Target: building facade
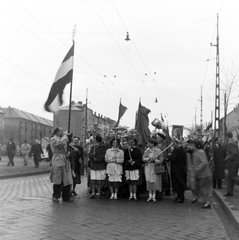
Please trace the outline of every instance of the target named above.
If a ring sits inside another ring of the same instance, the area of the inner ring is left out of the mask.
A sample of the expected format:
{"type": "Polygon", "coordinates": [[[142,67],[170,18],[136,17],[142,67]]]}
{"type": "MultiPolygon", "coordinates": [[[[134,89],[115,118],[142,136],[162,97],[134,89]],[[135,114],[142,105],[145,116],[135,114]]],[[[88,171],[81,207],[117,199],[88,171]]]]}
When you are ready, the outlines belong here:
{"type": "Polygon", "coordinates": [[[37,139],[41,141],[45,137],[49,137],[49,132],[52,131],[53,127],[53,123],[52,121],[35,115],[18,109],[11,107],[7,107],[9,108],[2,108],[3,113],[4,111],[4,115],[3,122],[4,120],[3,129],[3,143],[5,144],[8,142],[9,138],[13,138],[13,139],[18,146],[20,146],[26,139],[30,145],[33,143],[35,139],[37,139]]]}
{"type": "Polygon", "coordinates": [[[3,132],[4,118],[4,111],[0,109],[0,144],[3,144],[3,132]]]}
{"type": "MultiPolygon", "coordinates": [[[[91,133],[94,134],[98,133],[102,135],[103,137],[107,135],[112,128],[115,127],[116,121],[98,114],[98,116],[93,110],[89,108],[84,104],[80,101],[76,103],[72,101],[71,106],[71,115],[70,132],[79,137],[80,137],[83,142],[88,138],[91,133]]],[[[58,112],[54,114],[54,126],[61,126],[65,132],[66,131],[68,130],[69,107],[70,106],[62,106],[64,107],[60,107],[58,112]]]]}

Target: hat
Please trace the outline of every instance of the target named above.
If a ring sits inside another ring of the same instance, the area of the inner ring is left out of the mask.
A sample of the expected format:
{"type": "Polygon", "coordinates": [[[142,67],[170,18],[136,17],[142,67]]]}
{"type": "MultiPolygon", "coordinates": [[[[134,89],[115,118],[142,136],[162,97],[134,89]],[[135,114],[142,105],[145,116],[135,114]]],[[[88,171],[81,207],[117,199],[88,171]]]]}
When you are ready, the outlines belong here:
{"type": "Polygon", "coordinates": [[[148,142],[154,145],[154,146],[158,145],[158,143],[154,138],[150,138],[146,141],[148,142]]]}
{"type": "Polygon", "coordinates": [[[157,131],[157,135],[161,137],[161,138],[165,140],[166,138],[166,136],[162,129],[160,129],[157,131]]]}

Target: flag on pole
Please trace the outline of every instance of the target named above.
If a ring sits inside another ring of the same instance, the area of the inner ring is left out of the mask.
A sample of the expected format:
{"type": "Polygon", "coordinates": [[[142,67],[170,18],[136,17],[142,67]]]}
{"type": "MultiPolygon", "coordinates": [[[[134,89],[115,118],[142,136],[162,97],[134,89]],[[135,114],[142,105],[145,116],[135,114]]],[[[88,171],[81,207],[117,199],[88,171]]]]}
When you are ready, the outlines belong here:
{"type": "Polygon", "coordinates": [[[72,82],[73,72],[73,68],[74,48],[74,40],[72,46],[70,49],[63,60],[56,74],[55,79],[50,90],[47,100],[45,103],[44,107],[46,111],[51,112],[57,112],[59,107],[63,104],[63,98],[62,100],[63,95],[63,91],[65,87],[68,83],[72,82]]]}
{"type": "Polygon", "coordinates": [[[121,118],[124,114],[127,109],[127,107],[125,107],[125,106],[121,104],[121,101],[119,107],[119,112],[118,116],[117,127],[121,118]]]}
{"type": "Polygon", "coordinates": [[[151,111],[145,107],[141,105],[141,102],[139,102],[138,111],[136,115],[136,119],[135,128],[138,132],[139,134],[139,143],[142,144],[146,143],[150,136],[149,124],[149,120],[148,115],[151,111]]]}

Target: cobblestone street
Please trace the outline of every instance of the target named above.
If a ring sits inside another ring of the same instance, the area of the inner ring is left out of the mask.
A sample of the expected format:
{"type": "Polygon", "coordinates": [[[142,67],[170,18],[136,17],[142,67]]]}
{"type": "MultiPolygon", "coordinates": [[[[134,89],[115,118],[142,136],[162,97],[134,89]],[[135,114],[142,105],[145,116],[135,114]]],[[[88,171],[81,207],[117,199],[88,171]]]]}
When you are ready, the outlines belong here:
{"type": "Polygon", "coordinates": [[[78,195],[73,203],[62,202],[56,203],[51,201],[52,186],[49,181],[48,174],[43,175],[10,179],[0,180],[1,187],[0,192],[1,220],[0,218],[0,239],[9,240],[25,239],[26,240],[55,239],[117,239],[180,239],[184,240],[189,239],[229,239],[223,224],[214,208],[207,210],[201,209],[199,205],[190,204],[190,193],[186,194],[186,200],[184,204],[173,204],[170,196],[164,197],[164,200],[155,204],[146,202],[146,195],[136,202],[125,199],[111,200],[106,198],[90,200],[86,186],[86,181],[84,177],[81,185],[77,186],[78,195]]]}

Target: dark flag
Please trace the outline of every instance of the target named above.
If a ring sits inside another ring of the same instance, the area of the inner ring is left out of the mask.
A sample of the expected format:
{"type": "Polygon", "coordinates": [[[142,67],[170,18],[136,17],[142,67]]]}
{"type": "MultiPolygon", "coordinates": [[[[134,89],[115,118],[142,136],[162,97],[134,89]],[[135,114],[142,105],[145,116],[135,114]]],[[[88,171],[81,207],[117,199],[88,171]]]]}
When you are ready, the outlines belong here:
{"type": "Polygon", "coordinates": [[[119,107],[119,112],[118,116],[117,127],[121,118],[124,114],[127,109],[127,107],[123,106],[121,103],[121,101],[119,107]]]}
{"type": "Polygon", "coordinates": [[[136,120],[135,129],[138,131],[139,135],[139,143],[142,144],[146,143],[149,138],[150,138],[149,121],[148,115],[151,111],[145,107],[141,105],[141,102],[139,102],[138,113],[137,111],[136,120]]]}
{"type": "Polygon", "coordinates": [[[66,85],[72,81],[73,73],[73,68],[74,48],[74,40],[72,46],[63,60],[56,74],[55,79],[51,88],[46,102],[45,103],[44,107],[46,111],[51,112],[57,112],[59,107],[63,104],[63,98],[62,100],[63,95],[63,91],[66,85]]]}

